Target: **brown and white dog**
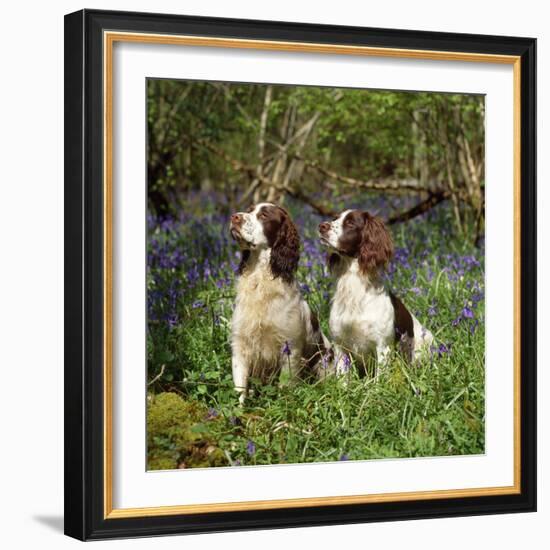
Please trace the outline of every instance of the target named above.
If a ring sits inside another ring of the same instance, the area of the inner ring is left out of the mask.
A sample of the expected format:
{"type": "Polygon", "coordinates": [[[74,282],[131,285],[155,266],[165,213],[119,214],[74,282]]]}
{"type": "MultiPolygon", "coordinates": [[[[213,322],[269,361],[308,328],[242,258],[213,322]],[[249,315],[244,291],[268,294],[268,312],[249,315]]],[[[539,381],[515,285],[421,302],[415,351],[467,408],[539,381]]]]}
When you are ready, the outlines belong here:
{"type": "Polygon", "coordinates": [[[232,323],[232,369],[235,388],[240,394],[239,403],[243,403],[246,396],[250,377],[258,378],[263,385],[277,380],[283,366],[288,364],[292,376],[306,379],[315,375],[317,363],[321,360],[324,350],[330,347],[320,329],[318,320],[301,296],[295,277],[299,259],[299,235],[289,215],[283,208],[271,203],[261,203],[251,207],[247,212],[240,212],[232,215],[230,229],[232,237],[237,241],[242,251],[242,256],[236,290],[236,300],[232,323]]]}
{"type": "Polygon", "coordinates": [[[329,262],[330,271],[337,277],[336,288],[330,313],[329,325],[334,343],[335,363],[334,368],[338,374],[348,371],[351,354],[361,370],[366,371],[368,358],[375,356],[377,368],[386,363],[389,354],[396,343],[408,360],[417,358],[433,343],[433,336],[407,309],[400,299],[386,289],[382,279],[383,272],[393,255],[394,248],[391,237],[381,218],[359,210],[346,210],[331,222],[325,221],[318,226],[321,242],[330,249],[329,262]]]}

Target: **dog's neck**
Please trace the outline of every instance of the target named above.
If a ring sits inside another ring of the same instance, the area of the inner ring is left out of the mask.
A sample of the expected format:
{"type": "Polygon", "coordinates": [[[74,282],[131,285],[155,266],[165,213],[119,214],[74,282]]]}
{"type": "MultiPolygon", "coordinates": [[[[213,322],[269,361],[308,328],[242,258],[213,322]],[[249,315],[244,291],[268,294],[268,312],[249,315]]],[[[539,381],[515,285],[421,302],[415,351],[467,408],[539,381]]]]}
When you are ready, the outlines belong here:
{"type": "Polygon", "coordinates": [[[250,250],[250,256],[249,261],[251,266],[254,266],[258,268],[263,268],[269,266],[271,255],[271,248],[265,247],[250,250]]]}
{"type": "Polygon", "coordinates": [[[338,262],[333,271],[338,281],[343,278],[358,280],[366,290],[371,290],[380,291],[384,289],[384,283],[380,273],[365,273],[360,269],[358,259],[347,256],[339,256],[338,262]]]}
{"type": "Polygon", "coordinates": [[[271,273],[270,266],[271,250],[270,248],[262,247],[263,248],[250,249],[249,254],[243,274],[243,276],[249,275],[257,271],[257,270],[268,271],[271,273]]]}

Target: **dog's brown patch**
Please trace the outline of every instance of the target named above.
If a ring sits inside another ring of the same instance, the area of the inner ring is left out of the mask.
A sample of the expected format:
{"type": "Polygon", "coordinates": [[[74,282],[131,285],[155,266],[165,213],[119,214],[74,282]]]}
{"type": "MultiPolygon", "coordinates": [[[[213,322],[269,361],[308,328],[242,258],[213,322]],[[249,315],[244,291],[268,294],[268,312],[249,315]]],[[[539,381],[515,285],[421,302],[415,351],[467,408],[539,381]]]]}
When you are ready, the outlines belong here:
{"type": "Polygon", "coordinates": [[[270,268],[275,278],[280,277],[286,282],[292,282],[298,266],[299,256],[299,248],[300,242],[297,230],[288,213],[281,207],[274,205],[266,205],[261,208],[257,215],[262,224],[265,236],[271,249],[270,268]]]}
{"type": "Polygon", "coordinates": [[[412,360],[412,344],[414,340],[414,326],[412,317],[410,313],[399,298],[390,292],[390,297],[394,311],[394,325],[395,341],[400,348],[400,350],[408,360],[412,360]]]}
{"type": "Polygon", "coordinates": [[[376,216],[372,216],[365,211],[365,219],[358,259],[360,270],[366,274],[376,275],[379,270],[385,268],[391,259],[394,251],[392,239],[390,234],[381,218],[376,216]]]}

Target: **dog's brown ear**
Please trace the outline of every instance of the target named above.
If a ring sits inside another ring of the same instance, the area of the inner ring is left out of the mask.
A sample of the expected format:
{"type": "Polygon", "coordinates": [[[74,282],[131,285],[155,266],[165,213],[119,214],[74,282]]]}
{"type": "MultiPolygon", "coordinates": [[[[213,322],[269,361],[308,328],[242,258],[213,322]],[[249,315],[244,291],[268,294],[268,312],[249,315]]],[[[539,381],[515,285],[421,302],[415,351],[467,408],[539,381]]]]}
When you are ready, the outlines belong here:
{"type": "Polygon", "coordinates": [[[300,241],[296,227],[286,212],[282,208],[283,218],[274,242],[271,248],[270,267],[275,278],[280,277],[288,283],[292,282],[298,266],[300,241]]]}
{"type": "Polygon", "coordinates": [[[394,250],[392,238],[383,221],[380,217],[370,215],[367,211],[363,213],[365,223],[362,234],[362,238],[360,246],[358,260],[360,271],[365,274],[377,276],[379,270],[385,268],[393,256],[394,250]]]}
{"type": "Polygon", "coordinates": [[[330,273],[334,273],[340,263],[340,256],[336,253],[329,253],[327,256],[327,260],[328,268],[330,273]]]}
{"type": "Polygon", "coordinates": [[[243,272],[247,264],[248,260],[250,256],[250,250],[242,250],[240,263],[237,269],[237,271],[238,275],[242,275],[243,272]]]}

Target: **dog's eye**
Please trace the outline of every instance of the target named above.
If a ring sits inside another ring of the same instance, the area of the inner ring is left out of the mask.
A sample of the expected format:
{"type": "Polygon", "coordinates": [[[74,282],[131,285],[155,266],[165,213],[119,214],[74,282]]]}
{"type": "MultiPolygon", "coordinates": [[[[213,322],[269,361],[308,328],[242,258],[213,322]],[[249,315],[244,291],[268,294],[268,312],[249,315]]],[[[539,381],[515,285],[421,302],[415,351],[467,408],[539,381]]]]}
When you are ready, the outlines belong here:
{"type": "Polygon", "coordinates": [[[266,213],[262,211],[263,212],[258,213],[258,218],[261,219],[265,219],[266,217],[266,213]]]}

